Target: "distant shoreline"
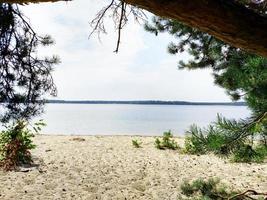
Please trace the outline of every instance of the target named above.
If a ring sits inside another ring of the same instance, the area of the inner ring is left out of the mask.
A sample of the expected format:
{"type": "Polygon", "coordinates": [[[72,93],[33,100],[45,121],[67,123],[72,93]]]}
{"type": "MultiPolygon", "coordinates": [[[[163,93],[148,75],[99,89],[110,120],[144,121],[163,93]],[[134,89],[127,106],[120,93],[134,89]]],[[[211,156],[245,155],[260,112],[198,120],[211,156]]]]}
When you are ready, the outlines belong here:
{"type": "Polygon", "coordinates": [[[143,105],[192,105],[199,106],[203,105],[214,106],[221,106],[219,105],[226,106],[246,106],[245,102],[197,102],[177,101],[162,101],[152,100],[138,101],[140,100],[132,101],[115,101],[95,100],[83,100],[85,101],[77,100],[47,100],[46,103],[49,104],[124,104],[143,105]]]}

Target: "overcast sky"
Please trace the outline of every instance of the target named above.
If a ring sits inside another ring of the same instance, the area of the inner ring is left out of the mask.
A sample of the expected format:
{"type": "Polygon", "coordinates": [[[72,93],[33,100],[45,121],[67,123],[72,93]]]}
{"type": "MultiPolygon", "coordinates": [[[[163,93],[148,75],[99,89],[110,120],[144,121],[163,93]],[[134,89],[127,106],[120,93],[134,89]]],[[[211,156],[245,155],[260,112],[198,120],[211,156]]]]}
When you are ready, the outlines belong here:
{"type": "Polygon", "coordinates": [[[90,30],[89,22],[101,7],[105,1],[93,0],[76,0],[72,2],[46,3],[23,6],[23,13],[30,18],[31,23],[38,33],[45,34],[50,34],[56,42],[56,45],[48,47],[40,53],[48,55],[57,54],[61,60],[61,64],[57,65],[54,71],[53,76],[58,89],[58,95],[57,99],[96,100],[175,100],[198,101],[230,101],[229,97],[225,94],[224,90],[214,85],[212,77],[209,70],[202,70],[190,71],[177,69],[177,64],[179,60],[186,59],[186,56],[175,56],[167,54],[167,45],[173,39],[166,34],[157,36],[157,37],[150,33],[145,32],[142,26],[134,22],[129,23],[123,31],[120,50],[118,54],[113,53],[116,45],[116,36],[112,24],[112,20],[107,18],[108,35],[101,35],[101,43],[98,39],[96,35],[88,41],[90,30]]]}

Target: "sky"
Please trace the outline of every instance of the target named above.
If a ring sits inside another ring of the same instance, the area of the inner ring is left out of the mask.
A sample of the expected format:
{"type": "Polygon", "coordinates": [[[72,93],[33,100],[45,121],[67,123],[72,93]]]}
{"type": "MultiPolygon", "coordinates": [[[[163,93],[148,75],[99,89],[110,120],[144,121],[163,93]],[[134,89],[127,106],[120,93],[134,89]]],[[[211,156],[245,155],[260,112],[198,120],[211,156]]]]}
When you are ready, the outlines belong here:
{"type": "Polygon", "coordinates": [[[89,38],[90,31],[92,30],[89,23],[103,6],[107,1],[92,0],[88,1],[84,0],[77,0],[70,2],[65,2],[34,4],[27,5],[21,7],[24,13],[29,19],[36,32],[40,34],[50,34],[55,41],[55,45],[39,50],[39,55],[59,55],[61,63],[54,68],[53,77],[59,93],[55,99],[76,100],[175,100],[188,101],[209,102],[213,101],[222,102],[230,101],[224,90],[214,85],[211,71],[207,69],[190,71],[186,70],[178,70],[177,65],[179,60],[184,60],[189,58],[185,54],[181,55],[171,55],[167,53],[167,46],[170,41],[176,41],[172,37],[167,34],[154,35],[145,31],[144,27],[131,19],[127,25],[123,30],[120,49],[118,54],[114,53],[117,38],[112,19],[108,17],[106,19],[107,34],[101,35],[100,40],[96,34],[89,38]]]}

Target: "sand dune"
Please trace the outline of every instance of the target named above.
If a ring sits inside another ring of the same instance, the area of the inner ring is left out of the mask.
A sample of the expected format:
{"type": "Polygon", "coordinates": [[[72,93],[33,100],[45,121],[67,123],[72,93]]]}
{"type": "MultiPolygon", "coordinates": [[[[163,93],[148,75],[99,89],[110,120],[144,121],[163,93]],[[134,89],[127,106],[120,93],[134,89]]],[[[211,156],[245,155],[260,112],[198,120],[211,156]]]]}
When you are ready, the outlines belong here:
{"type": "MultiPolygon", "coordinates": [[[[154,148],[154,137],[135,137],[141,139],[143,148],[137,149],[132,146],[131,141],[134,137],[124,136],[79,136],[86,140],[74,139],[78,136],[47,136],[41,135],[34,138],[38,148],[32,152],[35,158],[35,162],[40,166],[28,169],[23,169],[24,172],[4,172],[0,171],[0,200],[35,199],[39,199],[43,200],[52,199],[101,199],[105,200],[116,199],[142,199],[146,200],[153,199],[159,200],[166,199],[179,199],[180,191],[179,186],[185,180],[192,180],[201,177],[219,177],[224,182],[235,188],[245,189],[250,188],[259,191],[267,191],[267,163],[261,164],[235,164],[212,155],[194,156],[184,155],[180,154],[176,151],[166,150],[165,151],[154,148]]],[[[182,144],[182,139],[177,139],[178,142],[182,144]]]]}

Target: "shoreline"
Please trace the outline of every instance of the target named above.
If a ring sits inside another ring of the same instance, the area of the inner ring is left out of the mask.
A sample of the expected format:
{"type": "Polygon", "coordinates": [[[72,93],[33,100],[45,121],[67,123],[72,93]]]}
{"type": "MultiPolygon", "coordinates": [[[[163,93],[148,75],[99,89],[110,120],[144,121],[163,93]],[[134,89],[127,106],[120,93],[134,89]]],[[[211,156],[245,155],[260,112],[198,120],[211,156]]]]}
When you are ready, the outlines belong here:
{"type": "MultiPolygon", "coordinates": [[[[88,135],[82,134],[50,134],[44,133],[46,134],[41,133],[40,134],[36,134],[35,137],[40,136],[46,136],[44,137],[54,136],[65,137],[63,136],[69,137],[67,136],[74,137],[138,137],[143,138],[141,137],[147,138],[151,137],[152,138],[159,137],[163,137],[163,134],[159,135],[137,135],[139,134],[134,135],[120,134],[116,135],[106,134],[86,134],[88,135]]],[[[180,139],[185,139],[186,135],[185,133],[183,136],[175,135],[173,135],[173,138],[180,139]]]]}
{"type": "MultiPolygon", "coordinates": [[[[191,155],[181,154],[176,151],[170,150],[159,150],[154,147],[154,143],[155,137],[151,136],[144,137],[132,136],[82,136],[36,135],[33,142],[37,144],[37,149],[32,151],[35,163],[37,167],[30,168],[28,172],[6,172],[0,171],[0,200],[19,199],[70,199],[94,199],[115,200],[119,199],[164,200],[178,200],[181,194],[180,186],[183,181],[188,180],[190,181],[199,178],[209,178],[216,177],[221,179],[222,183],[227,184],[230,188],[243,190],[252,189],[258,191],[266,192],[267,184],[267,163],[259,164],[233,163],[210,154],[211,155],[191,155]],[[134,148],[131,141],[134,138],[140,139],[142,148],[138,149],[134,148]]],[[[183,138],[174,138],[181,147],[183,143],[183,138]]]]}

